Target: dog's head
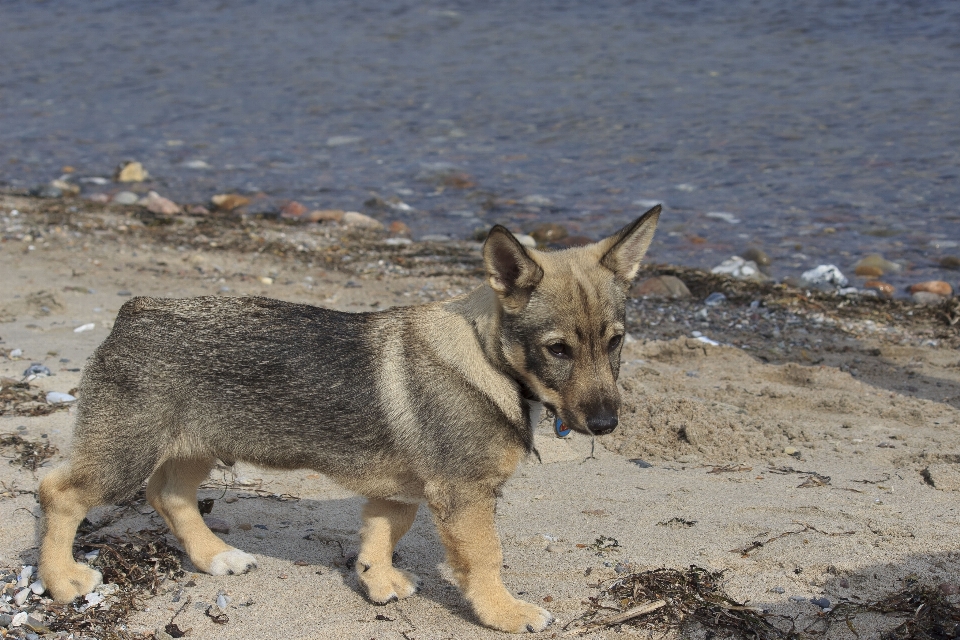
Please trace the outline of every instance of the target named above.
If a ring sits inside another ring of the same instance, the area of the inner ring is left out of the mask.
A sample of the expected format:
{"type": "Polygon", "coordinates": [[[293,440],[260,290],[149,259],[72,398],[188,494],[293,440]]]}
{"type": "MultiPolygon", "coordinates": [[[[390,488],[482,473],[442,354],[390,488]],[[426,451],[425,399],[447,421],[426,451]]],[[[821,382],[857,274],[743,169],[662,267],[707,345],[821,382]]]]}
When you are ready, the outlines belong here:
{"type": "Polygon", "coordinates": [[[628,291],[653,237],[661,209],[658,205],[612,236],[593,244],[554,252],[542,252],[524,248],[506,228],[498,225],[491,230],[483,251],[489,285],[499,298],[502,309],[500,338],[504,357],[521,382],[561,419],[566,427],[582,433],[602,435],[611,432],[617,426],[620,400],[616,382],[625,330],[625,304],[628,291]]]}

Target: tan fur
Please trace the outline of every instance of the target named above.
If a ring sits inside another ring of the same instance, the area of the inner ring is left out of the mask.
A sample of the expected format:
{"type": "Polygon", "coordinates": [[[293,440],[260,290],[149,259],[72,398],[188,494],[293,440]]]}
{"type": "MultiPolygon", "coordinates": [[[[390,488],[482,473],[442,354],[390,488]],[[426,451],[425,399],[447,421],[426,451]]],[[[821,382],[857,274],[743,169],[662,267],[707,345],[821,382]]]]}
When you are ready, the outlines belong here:
{"type": "Polygon", "coordinates": [[[362,512],[363,526],[360,532],[361,545],[356,564],[359,579],[365,588],[371,600],[377,603],[385,603],[395,598],[401,599],[410,596],[416,591],[419,580],[414,574],[394,568],[392,564],[393,551],[400,539],[411,528],[419,505],[371,498],[366,504],[362,512]]]}

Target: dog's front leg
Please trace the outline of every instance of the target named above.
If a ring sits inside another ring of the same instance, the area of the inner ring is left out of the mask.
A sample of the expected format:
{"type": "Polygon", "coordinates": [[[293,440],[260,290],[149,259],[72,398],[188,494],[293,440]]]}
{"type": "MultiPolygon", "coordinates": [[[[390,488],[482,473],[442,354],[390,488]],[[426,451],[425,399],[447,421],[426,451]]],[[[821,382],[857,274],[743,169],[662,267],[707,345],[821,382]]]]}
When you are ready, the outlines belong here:
{"type": "Polygon", "coordinates": [[[553,621],[552,615],[542,608],[515,598],[507,591],[501,579],[502,551],[494,522],[495,499],[492,494],[477,496],[476,489],[455,492],[441,505],[430,502],[441,540],[447,550],[447,560],[452,569],[457,583],[479,619],[486,626],[513,633],[541,631],[553,621]]]}
{"type": "Polygon", "coordinates": [[[362,515],[363,525],[360,533],[361,545],[356,564],[359,579],[373,602],[382,604],[394,599],[406,598],[416,591],[419,580],[414,574],[392,567],[392,555],[395,547],[400,539],[410,528],[416,516],[418,505],[380,499],[370,498],[364,507],[362,515]]]}

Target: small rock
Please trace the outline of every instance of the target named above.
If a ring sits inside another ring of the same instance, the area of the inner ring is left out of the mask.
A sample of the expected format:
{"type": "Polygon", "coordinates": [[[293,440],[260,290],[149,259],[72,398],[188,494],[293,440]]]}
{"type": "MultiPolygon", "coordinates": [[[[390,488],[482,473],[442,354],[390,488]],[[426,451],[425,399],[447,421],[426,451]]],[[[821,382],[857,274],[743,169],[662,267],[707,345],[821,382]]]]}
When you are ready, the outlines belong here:
{"type": "Polygon", "coordinates": [[[66,403],[75,401],[76,397],[67,393],[51,391],[46,394],[46,403],[51,404],[66,403]]]}
{"type": "Polygon", "coordinates": [[[30,190],[30,195],[41,198],[53,199],[62,197],[63,193],[59,188],[49,185],[40,185],[30,190]]]}
{"type": "Polygon", "coordinates": [[[104,598],[102,594],[95,591],[96,592],[89,593],[84,596],[84,600],[88,603],[88,607],[94,607],[103,602],[104,598]]]}
{"type": "Polygon", "coordinates": [[[706,212],[705,217],[713,219],[717,219],[722,220],[730,224],[737,224],[741,221],[734,214],[727,212],[716,211],[706,212]]]}
{"type": "Polygon", "coordinates": [[[783,449],[783,453],[790,456],[799,457],[800,453],[796,447],[788,446],[783,449]]]}
{"type": "Polygon", "coordinates": [[[333,136],[328,138],[325,145],[332,147],[354,144],[359,142],[363,139],[357,136],[343,135],[338,136],[333,136]]]}
{"type": "Polygon", "coordinates": [[[640,468],[652,468],[653,466],[652,464],[641,459],[637,458],[628,460],[640,468]]]}
{"type": "Polygon", "coordinates": [[[392,237],[384,239],[384,243],[391,246],[396,246],[412,244],[412,240],[410,238],[402,237],[392,237]]]}
{"type": "Polygon", "coordinates": [[[305,215],[305,219],[310,222],[342,222],[345,211],[337,209],[332,209],[330,210],[314,210],[305,215]]]}
{"type": "Polygon", "coordinates": [[[562,225],[555,223],[544,223],[534,228],[529,234],[539,243],[544,244],[555,242],[566,238],[569,234],[566,228],[562,225]]]}
{"type": "Polygon", "coordinates": [[[211,197],[211,202],[216,209],[223,211],[230,211],[249,204],[250,198],[236,194],[218,194],[211,197]]]}
{"type": "Polygon", "coordinates": [[[31,582],[31,578],[34,572],[34,567],[30,565],[26,565],[22,567],[22,568],[18,576],[16,587],[19,588],[24,588],[28,586],[31,582]]]}
{"type": "Polygon", "coordinates": [[[113,196],[112,201],[114,203],[122,205],[130,205],[135,204],[139,201],[139,197],[137,194],[130,191],[120,191],[113,196]]]}
{"type": "Polygon", "coordinates": [[[290,201],[280,209],[280,218],[291,219],[298,219],[308,212],[307,208],[299,202],[294,201],[290,201]]]}
{"type": "Polygon", "coordinates": [[[119,166],[116,171],[114,177],[114,181],[123,183],[134,182],[141,182],[147,179],[149,175],[140,162],[132,161],[127,161],[119,166]]]}
{"type": "Polygon", "coordinates": [[[401,221],[394,221],[389,224],[388,231],[391,237],[409,237],[411,233],[410,227],[401,221]]]}
{"type": "Polygon", "coordinates": [[[663,275],[644,279],[632,287],[630,294],[634,297],[641,297],[646,296],[658,298],[667,298],[674,299],[691,297],[691,294],[684,282],[675,276],[667,275],[663,275]]]}
{"type": "Polygon", "coordinates": [[[203,520],[210,530],[216,533],[229,534],[230,530],[230,525],[225,521],[216,517],[206,516],[202,518],[203,520]]]}
{"type": "Polygon", "coordinates": [[[420,238],[421,241],[426,242],[449,242],[453,239],[449,235],[441,234],[426,234],[420,238]]]}
{"type": "Polygon", "coordinates": [[[20,591],[14,596],[14,601],[17,606],[23,606],[29,596],[31,592],[29,588],[24,588],[20,591]]]}
{"type": "Polygon", "coordinates": [[[249,531],[252,529],[252,525],[249,523],[241,523],[237,525],[239,529],[245,531],[249,531]]]}
{"type": "Polygon", "coordinates": [[[110,203],[111,199],[109,195],[104,193],[94,193],[85,197],[90,202],[101,204],[110,203]]]}
{"type": "Polygon", "coordinates": [[[95,329],[95,323],[89,323],[79,326],[74,329],[74,333],[79,333],[89,331],[95,329]]]}
{"type": "Polygon", "coordinates": [[[912,294],[911,297],[913,301],[919,304],[932,306],[940,304],[944,299],[944,297],[934,293],[923,291],[919,291],[912,294]]]}
{"type": "Polygon", "coordinates": [[[778,594],[783,594],[786,590],[782,587],[778,586],[770,589],[770,592],[778,594]]]}
{"type": "Polygon", "coordinates": [[[262,276],[257,279],[263,284],[269,285],[273,284],[274,280],[272,277],[266,276],[262,276]]]}
{"type": "Polygon", "coordinates": [[[842,588],[849,588],[850,584],[848,579],[846,578],[841,578],[839,582],[839,586],[842,588]]]}
{"type": "Polygon", "coordinates": [[[37,595],[41,595],[45,591],[45,587],[42,582],[42,581],[38,580],[33,582],[29,587],[32,592],[37,595]]]}
{"type": "Polygon", "coordinates": [[[371,229],[381,230],[384,228],[381,222],[365,214],[353,211],[348,211],[344,213],[342,220],[344,224],[357,227],[371,229]]]}
{"type": "Polygon", "coordinates": [[[163,197],[154,191],[150,191],[145,198],[140,199],[137,203],[146,206],[147,210],[158,215],[171,216],[181,213],[181,208],[173,201],[163,197]]]}
{"type": "Polygon", "coordinates": [[[80,194],[81,190],[79,186],[65,180],[58,179],[51,181],[50,186],[61,191],[63,195],[72,196],[77,196],[80,194]]]}
{"type": "Polygon", "coordinates": [[[192,160],[181,163],[183,167],[198,170],[202,170],[211,168],[211,166],[206,162],[202,160],[192,160]]]}
{"type": "Polygon", "coordinates": [[[926,292],[938,295],[944,297],[949,297],[953,292],[951,285],[946,282],[937,280],[931,280],[914,284],[910,286],[909,291],[912,295],[919,292],[926,292]]]}
{"type": "Polygon", "coordinates": [[[0,614],[0,628],[6,628],[10,626],[12,622],[13,617],[8,614],[0,614]]]}
{"type": "Polygon", "coordinates": [[[882,276],[885,272],[881,269],[874,266],[855,266],[855,275],[862,277],[876,278],[882,276]]]}
{"type": "Polygon", "coordinates": [[[216,605],[222,612],[226,612],[227,606],[231,600],[229,597],[222,593],[217,596],[216,605]]]}
{"type": "Polygon", "coordinates": [[[520,203],[529,206],[549,206],[553,204],[549,198],[541,195],[533,194],[524,197],[520,199],[520,203]]]}
{"type": "Polygon", "coordinates": [[[817,598],[811,598],[810,601],[813,604],[823,609],[829,609],[831,605],[830,600],[824,597],[819,597],[817,598]]]}
{"type": "Polygon", "coordinates": [[[47,367],[39,363],[32,363],[24,372],[24,377],[31,376],[31,375],[38,376],[51,376],[51,371],[47,367]]]}
{"type": "Polygon", "coordinates": [[[210,214],[210,210],[205,207],[201,205],[190,205],[187,209],[187,213],[193,216],[205,216],[210,214]]]}
{"type": "Polygon", "coordinates": [[[939,265],[941,268],[953,270],[960,270],[960,257],[954,256],[943,256],[939,261],[939,265]]]}
{"type": "Polygon", "coordinates": [[[526,234],[520,234],[514,233],[515,238],[519,241],[521,245],[531,248],[536,248],[537,241],[531,236],[526,234]]]}
{"type": "Polygon", "coordinates": [[[844,287],[848,285],[848,280],[836,266],[827,264],[828,265],[820,265],[813,269],[803,272],[801,276],[802,280],[811,285],[820,286],[824,285],[829,286],[844,287]]]}
{"type": "Polygon", "coordinates": [[[885,297],[890,298],[895,294],[895,287],[885,282],[877,280],[869,280],[863,284],[864,289],[875,290],[885,297]]]}
{"type": "Polygon", "coordinates": [[[745,260],[739,256],[733,256],[710,270],[715,274],[724,274],[729,275],[737,279],[761,282],[768,280],[768,277],[761,272],[756,262],[745,260]]]}
{"type": "Polygon", "coordinates": [[[25,610],[14,615],[9,626],[13,628],[19,627],[23,625],[28,619],[29,615],[25,610]]]}
{"type": "Polygon", "coordinates": [[[714,292],[709,294],[703,303],[707,306],[713,307],[718,306],[726,302],[727,298],[722,292],[714,292]]]}
{"type": "Polygon", "coordinates": [[[755,262],[760,268],[771,265],[771,260],[767,254],[762,249],[754,247],[750,247],[740,255],[745,260],[755,262]]]}
{"type": "Polygon", "coordinates": [[[561,545],[555,544],[550,544],[546,547],[546,551],[549,552],[554,553],[558,553],[563,551],[563,547],[561,545]]]}
{"type": "Polygon", "coordinates": [[[18,348],[14,348],[16,349],[11,350],[8,355],[9,358],[17,358],[22,357],[23,353],[22,349],[18,348]]]}

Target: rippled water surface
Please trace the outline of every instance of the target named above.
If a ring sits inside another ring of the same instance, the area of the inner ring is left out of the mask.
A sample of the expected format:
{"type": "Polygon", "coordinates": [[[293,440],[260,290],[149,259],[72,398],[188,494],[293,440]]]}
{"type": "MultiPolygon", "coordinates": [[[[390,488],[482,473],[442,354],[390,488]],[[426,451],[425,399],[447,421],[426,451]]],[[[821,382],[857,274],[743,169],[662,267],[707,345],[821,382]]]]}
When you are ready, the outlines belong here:
{"type": "Polygon", "coordinates": [[[730,0],[722,2],[405,2],[394,0],[350,2],[138,2],[6,0],[0,4],[0,182],[27,187],[57,178],[63,165],[76,167],[76,176],[108,176],[124,158],[140,159],[155,178],[152,187],[175,200],[201,202],[226,189],[265,194],[254,205],[268,208],[292,198],[312,207],[355,209],[409,223],[416,235],[445,233],[460,237],[498,221],[524,231],[543,221],[564,223],[574,233],[597,238],[635,217],[652,201],[666,204],[652,259],[708,268],[751,245],[766,249],[781,277],[829,261],[848,271],[859,256],[875,251],[912,267],[896,284],[937,276],[957,285],[957,273],[938,269],[938,258],[960,254],[960,5],[952,0],[917,2],[730,0]]]}

